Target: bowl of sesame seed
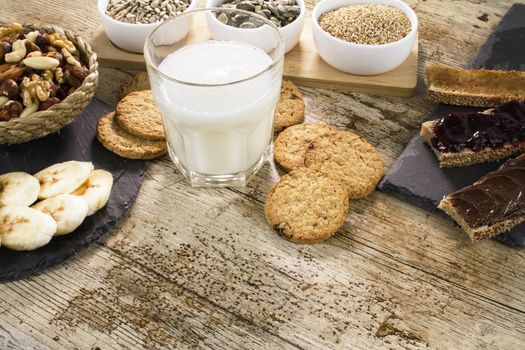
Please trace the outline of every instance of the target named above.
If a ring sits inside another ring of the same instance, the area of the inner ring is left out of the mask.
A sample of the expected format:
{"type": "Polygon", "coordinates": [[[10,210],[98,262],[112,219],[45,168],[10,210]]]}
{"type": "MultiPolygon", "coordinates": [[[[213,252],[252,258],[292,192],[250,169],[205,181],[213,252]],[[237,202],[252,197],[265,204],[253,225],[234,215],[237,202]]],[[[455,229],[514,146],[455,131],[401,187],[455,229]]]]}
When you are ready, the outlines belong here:
{"type": "MultiPolygon", "coordinates": [[[[106,34],[112,43],[120,48],[131,52],[142,53],[146,39],[151,32],[163,22],[172,17],[196,8],[198,0],[97,0],[97,8],[106,34]]],[[[173,31],[180,32],[180,39],[184,38],[190,29],[191,23],[179,21],[173,31]]]]}
{"type": "Polygon", "coordinates": [[[321,0],[312,11],[312,30],[314,41],[321,58],[336,69],[349,73],[359,75],[374,75],[387,72],[401,65],[408,57],[416,39],[418,26],[418,20],[416,14],[407,4],[400,0],[321,0]]]}

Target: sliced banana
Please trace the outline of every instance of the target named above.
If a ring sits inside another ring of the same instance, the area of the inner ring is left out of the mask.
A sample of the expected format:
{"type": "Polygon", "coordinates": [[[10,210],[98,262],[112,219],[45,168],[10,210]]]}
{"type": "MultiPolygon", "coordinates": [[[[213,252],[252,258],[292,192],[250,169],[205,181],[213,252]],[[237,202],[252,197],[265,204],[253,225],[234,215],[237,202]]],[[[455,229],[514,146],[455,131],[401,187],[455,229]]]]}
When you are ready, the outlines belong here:
{"type": "Polygon", "coordinates": [[[78,188],[72,194],[80,197],[86,201],[89,207],[88,216],[93,214],[106,205],[110,195],[113,183],[113,177],[110,172],[98,169],[93,171],[92,171],[87,180],[78,188]]]}
{"type": "Polygon", "coordinates": [[[34,205],[33,208],[51,216],[57,222],[57,229],[55,235],[56,236],[64,235],[73,232],[76,228],[80,226],[86,217],[88,212],[88,206],[85,200],[79,197],[68,194],[63,194],[58,196],[46,199],[34,205]]]}
{"type": "Polygon", "coordinates": [[[25,251],[34,250],[45,245],[51,240],[57,229],[57,224],[51,216],[43,213],[33,208],[16,206],[0,207],[0,238],[2,245],[10,249],[20,251],[25,251]]]}
{"type": "Polygon", "coordinates": [[[86,181],[94,167],[91,162],[68,161],[63,163],[59,163],[42,170],[34,175],[40,181],[40,190],[38,198],[43,199],[54,197],[61,194],[71,193],[86,181]]]}
{"type": "Polygon", "coordinates": [[[0,207],[7,206],[29,206],[37,200],[40,189],[39,181],[31,175],[24,172],[13,172],[0,175],[0,207]]]}

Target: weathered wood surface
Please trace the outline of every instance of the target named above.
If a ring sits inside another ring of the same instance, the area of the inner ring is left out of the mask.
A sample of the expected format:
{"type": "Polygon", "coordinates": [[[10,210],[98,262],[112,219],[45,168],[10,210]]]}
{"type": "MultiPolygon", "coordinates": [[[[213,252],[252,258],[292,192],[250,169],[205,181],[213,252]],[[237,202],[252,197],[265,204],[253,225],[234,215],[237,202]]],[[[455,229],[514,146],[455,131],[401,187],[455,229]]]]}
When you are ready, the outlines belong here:
{"type": "MultiPolygon", "coordinates": [[[[276,235],[266,224],[262,210],[265,195],[281,173],[272,165],[266,165],[246,189],[190,189],[166,157],[149,163],[143,187],[128,217],[106,238],[62,264],[32,278],[0,286],[0,348],[17,349],[214,348],[329,349],[517,349],[525,347],[525,251],[514,250],[491,240],[473,245],[449,219],[432,214],[379,192],[353,203],[345,225],[336,236],[324,243],[307,246],[291,244],[276,235]]],[[[432,106],[425,101],[422,68],[426,61],[465,66],[513,1],[460,1],[430,0],[409,2],[418,14],[421,22],[419,81],[417,95],[410,99],[377,97],[315,89],[304,89],[308,121],[322,121],[355,130],[377,145],[388,168],[432,106]]],[[[93,34],[98,24],[94,1],[30,1],[21,6],[13,0],[0,0],[2,20],[50,23],[73,29],[86,37],[93,34]]],[[[130,73],[102,69],[98,96],[109,102],[117,101],[119,86],[130,73]]]]}

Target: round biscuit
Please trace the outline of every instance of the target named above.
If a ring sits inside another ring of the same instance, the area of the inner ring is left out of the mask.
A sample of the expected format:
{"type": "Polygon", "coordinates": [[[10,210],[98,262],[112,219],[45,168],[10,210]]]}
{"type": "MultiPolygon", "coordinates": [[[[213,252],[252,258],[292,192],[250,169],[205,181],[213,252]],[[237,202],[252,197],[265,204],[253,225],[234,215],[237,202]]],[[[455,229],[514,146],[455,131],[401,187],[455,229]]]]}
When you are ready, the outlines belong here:
{"type": "Polygon", "coordinates": [[[163,122],[161,114],[156,104],[151,90],[145,90],[141,91],[135,91],[128,94],[123,99],[119,101],[116,107],[116,117],[117,121],[122,128],[129,133],[142,138],[150,140],[165,140],[165,134],[163,122]]]}
{"type": "Polygon", "coordinates": [[[115,119],[115,113],[111,112],[100,118],[97,127],[97,138],[105,148],[125,158],[136,159],[152,159],[164,155],[167,151],[167,147],[165,141],[156,141],[143,139],[128,133],[119,126],[115,119]]]}
{"type": "Polygon", "coordinates": [[[141,72],[134,75],[127,80],[122,86],[120,92],[121,99],[131,92],[145,90],[150,90],[150,85],[148,76],[147,72],[141,72]]]}
{"type": "Polygon", "coordinates": [[[277,105],[274,126],[274,131],[278,132],[290,126],[302,123],[304,119],[305,107],[303,96],[299,88],[291,81],[283,78],[282,82],[280,95],[280,99],[277,105]]]}
{"type": "Polygon", "coordinates": [[[301,168],[283,176],[278,183],[273,186],[267,198],[264,210],[268,222],[275,230],[289,240],[298,243],[313,243],[323,241],[334,235],[344,223],[348,213],[349,205],[347,194],[340,183],[309,169],[301,168]]]}
{"type": "Polygon", "coordinates": [[[274,143],[274,157],[276,162],[287,171],[289,171],[300,168],[304,166],[304,155],[308,147],[313,141],[314,139],[327,133],[335,131],[337,129],[325,124],[299,124],[287,128],[279,134],[274,143]]]}
{"type": "Polygon", "coordinates": [[[376,149],[369,143],[358,135],[349,131],[338,130],[321,137],[316,138],[311,144],[305,153],[304,161],[305,167],[319,172],[324,175],[340,181],[344,186],[348,193],[349,199],[355,199],[362,198],[373,192],[384,173],[384,165],[376,149]]]}

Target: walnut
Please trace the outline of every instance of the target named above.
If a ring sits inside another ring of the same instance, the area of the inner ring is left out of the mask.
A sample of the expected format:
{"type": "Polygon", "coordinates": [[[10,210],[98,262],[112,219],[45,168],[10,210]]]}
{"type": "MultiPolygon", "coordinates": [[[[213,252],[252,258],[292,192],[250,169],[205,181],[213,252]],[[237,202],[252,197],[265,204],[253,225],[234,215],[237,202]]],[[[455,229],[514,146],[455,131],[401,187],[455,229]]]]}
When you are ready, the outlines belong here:
{"type": "Polygon", "coordinates": [[[58,84],[63,84],[65,81],[64,74],[62,70],[62,68],[58,67],[53,70],[55,79],[58,84]]]}
{"type": "Polygon", "coordinates": [[[76,67],[80,67],[81,65],[81,64],[68,50],[64,49],[61,50],[61,51],[64,58],[66,59],[67,63],[71,65],[76,67]]]}
{"type": "Polygon", "coordinates": [[[73,43],[69,40],[68,40],[66,36],[58,33],[53,33],[48,35],[47,35],[46,39],[47,43],[51,44],[51,45],[62,49],[66,49],[68,52],[72,53],[76,53],[77,50],[73,43]]]}
{"type": "Polygon", "coordinates": [[[22,30],[22,26],[20,24],[16,23],[12,23],[5,27],[0,27],[0,38],[6,37],[16,33],[18,33],[22,30]]]}
{"type": "Polygon", "coordinates": [[[44,79],[36,74],[33,74],[30,80],[28,77],[24,77],[21,84],[21,98],[22,96],[24,106],[29,106],[33,104],[38,103],[45,100],[49,98],[52,88],[51,82],[44,79]]]}
{"type": "Polygon", "coordinates": [[[51,81],[54,79],[54,75],[53,70],[49,69],[47,70],[45,70],[41,75],[41,76],[44,80],[51,81]]]}

